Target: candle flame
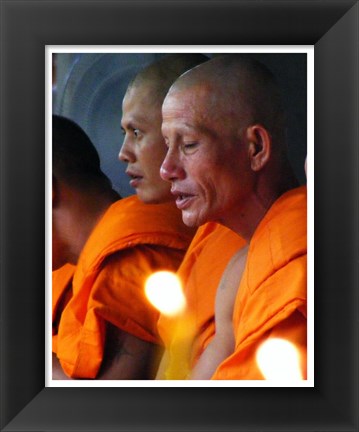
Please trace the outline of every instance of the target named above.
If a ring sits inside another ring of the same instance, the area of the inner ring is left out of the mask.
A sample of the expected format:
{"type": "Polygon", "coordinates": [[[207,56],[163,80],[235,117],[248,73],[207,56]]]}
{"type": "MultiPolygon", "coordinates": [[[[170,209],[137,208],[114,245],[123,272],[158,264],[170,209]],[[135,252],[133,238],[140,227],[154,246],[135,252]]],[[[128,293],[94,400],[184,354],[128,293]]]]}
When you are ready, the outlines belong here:
{"type": "Polygon", "coordinates": [[[150,275],[145,284],[145,292],[148,299],[154,307],[155,307],[162,313],[169,316],[173,316],[182,312],[185,308],[186,304],[180,280],[175,273],[167,271],[160,271],[150,275]]]}
{"type": "Polygon", "coordinates": [[[300,367],[300,357],[297,348],[291,343],[283,339],[275,338],[270,338],[259,347],[257,351],[257,364],[263,375],[266,380],[302,380],[303,378],[300,367]]]}

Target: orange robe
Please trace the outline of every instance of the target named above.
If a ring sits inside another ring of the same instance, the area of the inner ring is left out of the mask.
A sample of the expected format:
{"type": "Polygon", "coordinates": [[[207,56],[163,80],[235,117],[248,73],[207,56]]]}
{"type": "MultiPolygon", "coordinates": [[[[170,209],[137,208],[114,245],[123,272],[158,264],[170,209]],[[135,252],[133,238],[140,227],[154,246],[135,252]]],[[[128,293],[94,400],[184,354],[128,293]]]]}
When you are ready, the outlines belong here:
{"type": "Polygon", "coordinates": [[[193,230],[188,228],[183,224],[180,213],[172,204],[147,205],[140,202],[135,195],[118,201],[109,208],[94,229],[81,252],[72,283],[73,295],[62,313],[57,336],[57,355],[64,371],[68,376],[76,378],[95,378],[99,370],[103,358],[105,337],[105,321],[109,322],[126,332],[151,343],[160,343],[157,328],[158,312],[148,303],[144,293],[144,284],[147,277],[155,271],[164,269],[176,271],[193,236],[193,230]]]}
{"type": "MultiPolygon", "coordinates": [[[[187,304],[186,314],[189,314],[194,336],[193,344],[191,351],[190,368],[192,368],[215,334],[214,310],[216,291],[222,275],[231,257],[246,244],[241,237],[229,229],[214,222],[210,222],[200,227],[196,233],[177,273],[182,282],[187,304]]],[[[158,325],[159,332],[166,348],[170,348],[177,321],[161,314],[158,325]]]]}
{"type": "Polygon", "coordinates": [[[264,378],[256,363],[256,352],[261,343],[271,337],[277,337],[285,339],[293,343],[299,350],[303,376],[306,376],[306,354],[307,332],[306,306],[307,290],[307,201],[306,186],[288,192],[280,197],[269,210],[257,228],[250,242],[246,266],[239,288],[234,306],[233,319],[235,338],[235,352],[220,364],[212,378],[216,380],[260,380],[264,378]]]}
{"type": "Polygon", "coordinates": [[[65,264],[65,265],[56,270],[52,272],[52,350],[55,354],[57,351],[57,340],[58,328],[62,312],[72,295],[72,281],[73,277],[76,267],[71,264],[65,264]]]}

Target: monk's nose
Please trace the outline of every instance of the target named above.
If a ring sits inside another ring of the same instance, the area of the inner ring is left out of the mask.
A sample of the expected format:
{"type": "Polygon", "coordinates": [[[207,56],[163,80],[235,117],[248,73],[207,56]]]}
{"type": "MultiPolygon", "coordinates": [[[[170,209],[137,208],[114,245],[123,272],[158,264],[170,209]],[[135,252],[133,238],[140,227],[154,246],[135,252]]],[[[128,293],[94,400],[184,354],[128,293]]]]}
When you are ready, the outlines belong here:
{"type": "Polygon", "coordinates": [[[166,181],[173,182],[174,180],[183,179],[185,176],[185,172],[179,161],[177,159],[169,150],[161,166],[160,171],[160,175],[162,179],[166,181]]]}
{"type": "Polygon", "coordinates": [[[129,163],[133,163],[135,160],[135,156],[132,150],[131,151],[131,146],[126,137],[125,137],[118,156],[119,160],[123,162],[129,163]]]}

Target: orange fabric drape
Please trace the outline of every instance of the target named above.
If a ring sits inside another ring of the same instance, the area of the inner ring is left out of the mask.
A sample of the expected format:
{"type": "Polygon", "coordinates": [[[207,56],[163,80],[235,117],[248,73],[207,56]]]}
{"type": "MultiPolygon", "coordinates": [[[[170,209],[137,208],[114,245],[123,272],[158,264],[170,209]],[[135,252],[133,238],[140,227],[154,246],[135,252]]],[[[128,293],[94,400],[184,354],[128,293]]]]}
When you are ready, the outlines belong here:
{"type": "Polygon", "coordinates": [[[73,279],[73,296],[62,313],[57,338],[57,355],[65,373],[69,376],[79,378],[95,378],[103,358],[105,330],[104,323],[108,321],[135,336],[153,343],[159,343],[156,327],[158,314],[146,300],[143,291],[145,278],[154,271],[164,269],[176,271],[193,236],[193,230],[188,228],[183,224],[180,213],[173,204],[145,205],[134,196],[117,201],[110,207],[92,232],[80,256],[73,279]]]}
{"type": "MultiPolygon", "coordinates": [[[[195,328],[193,329],[194,339],[191,354],[191,367],[195,364],[201,354],[212,339],[215,333],[214,316],[214,307],[217,288],[223,272],[232,256],[246,244],[242,238],[227,228],[216,223],[207,223],[199,228],[189,248],[177,273],[181,280],[188,305],[186,313],[190,315],[190,322],[195,328]]],[[[171,339],[174,334],[177,320],[161,315],[158,325],[160,335],[166,347],[169,348],[171,344],[171,339]]]]}
{"type": "Polygon", "coordinates": [[[236,346],[233,354],[219,365],[212,379],[221,380],[256,380],[264,378],[256,363],[256,352],[261,343],[271,337],[280,337],[293,343],[298,348],[301,358],[303,377],[306,373],[306,353],[307,331],[306,309],[307,289],[307,203],[306,186],[288,192],[282,196],[275,202],[257,228],[250,242],[246,266],[238,291],[234,307],[233,318],[236,346]]]}
{"type": "Polygon", "coordinates": [[[76,267],[70,264],[65,264],[65,265],[56,270],[52,272],[52,350],[55,354],[57,351],[57,340],[58,326],[62,310],[72,295],[72,280],[74,272],[76,267]]]}

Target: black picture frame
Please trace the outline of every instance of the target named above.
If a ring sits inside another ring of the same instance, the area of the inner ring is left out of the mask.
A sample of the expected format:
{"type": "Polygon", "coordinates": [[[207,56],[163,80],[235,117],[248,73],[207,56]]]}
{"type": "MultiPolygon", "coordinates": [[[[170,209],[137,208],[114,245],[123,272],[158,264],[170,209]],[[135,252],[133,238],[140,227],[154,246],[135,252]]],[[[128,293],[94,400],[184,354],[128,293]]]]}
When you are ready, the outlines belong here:
{"type": "Polygon", "coordinates": [[[358,431],[358,104],[358,1],[150,1],[28,1],[1,1],[1,136],[1,430],[8,431],[218,431],[285,430],[358,431]],[[314,181],[315,211],[315,388],[68,388],[45,388],[45,297],[45,150],[45,45],[64,45],[311,45],[315,45],[315,176],[314,181]]]}

